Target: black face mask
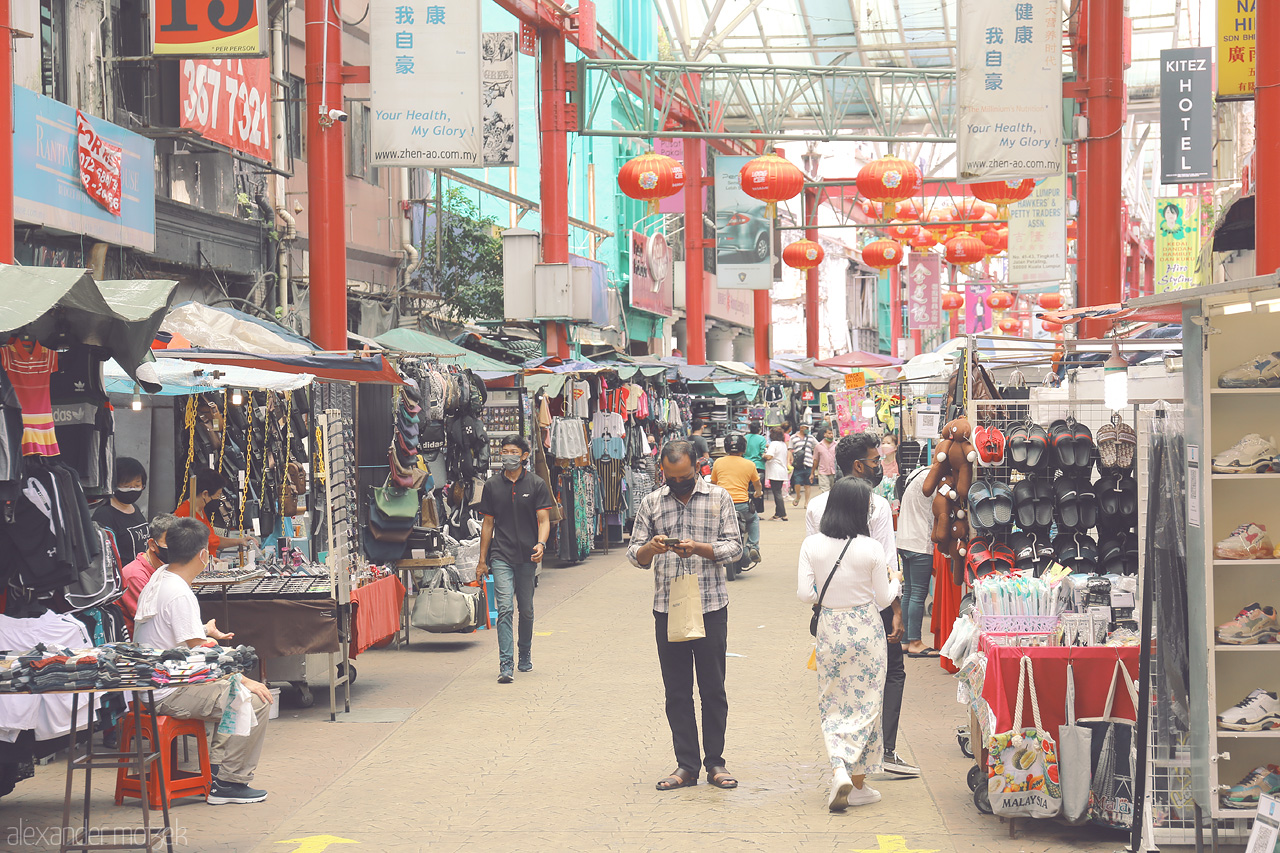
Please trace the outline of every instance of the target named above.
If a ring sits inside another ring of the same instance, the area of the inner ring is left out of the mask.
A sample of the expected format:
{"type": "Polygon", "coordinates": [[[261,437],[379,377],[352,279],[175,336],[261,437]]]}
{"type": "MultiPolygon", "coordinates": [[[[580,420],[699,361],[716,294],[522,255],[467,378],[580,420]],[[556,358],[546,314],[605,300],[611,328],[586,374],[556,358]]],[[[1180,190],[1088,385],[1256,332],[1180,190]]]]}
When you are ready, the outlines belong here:
{"type": "Polygon", "coordinates": [[[874,488],[880,484],[883,480],[884,474],[882,465],[878,465],[873,468],[869,466],[864,462],[864,472],[861,476],[865,480],[874,488]]]}
{"type": "Polygon", "coordinates": [[[131,505],[136,503],[141,497],[142,493],[142,489],[134,489],[126,490],[116,489],[113,493],[113,497],[122,504],[131,505]]]}
{"type": "Polygon", "coordinates": [[[676,480],[668,479],[667,484],[671,492],[674,496],[681,497],[691,494],[695,487],[696,481],[696,475],[686,479],[676,480]]]}
{"type": "Polygon", "coordinates": [[[156,554],[161,563],[167,565],[169,562],[169,552],[168,547],[156,545],[156,554]]]}
{"type": "Polygon", "coordinates": [[[204,513],[206,519],[211,518],[218,512],[221,506],[221,499],[211,499],[205,504],[204,513]]]}

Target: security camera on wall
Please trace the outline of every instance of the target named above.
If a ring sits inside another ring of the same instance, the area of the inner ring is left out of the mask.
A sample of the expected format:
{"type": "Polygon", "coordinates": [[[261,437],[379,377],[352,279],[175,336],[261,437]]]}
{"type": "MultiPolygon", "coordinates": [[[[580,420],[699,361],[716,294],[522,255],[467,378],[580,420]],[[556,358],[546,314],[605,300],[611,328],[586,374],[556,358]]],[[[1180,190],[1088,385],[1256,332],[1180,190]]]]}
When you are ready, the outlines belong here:
{"type": "Polygon", "coordinates": [[[329,120],[335,122],[344,122],[348,121],[348,114],[340,109],[333,108],[328,111],[329,120]]]}

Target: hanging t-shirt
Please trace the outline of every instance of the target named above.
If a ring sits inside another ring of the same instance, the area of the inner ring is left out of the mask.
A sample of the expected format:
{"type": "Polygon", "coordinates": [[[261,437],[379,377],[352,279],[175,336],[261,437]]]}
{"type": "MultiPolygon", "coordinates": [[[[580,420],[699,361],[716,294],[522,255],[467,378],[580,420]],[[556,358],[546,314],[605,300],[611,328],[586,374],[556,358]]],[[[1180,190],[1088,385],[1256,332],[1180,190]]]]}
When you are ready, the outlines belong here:
{"type": "Polygon", "coordinates": [[[50,393],[50,378],[57,369],[58,360],[57,353],[36,342],[26,343],[16,338],[0,348],[0,362],[13,385],[21,406],[24,429],[22,443],[22,455],[58,456],[59,451],[55,433],[50,393]]]}
{"type": "Polygon", "coordinates": [[[149,536],[149,522],[145,514],[136,508],[132,514],[121,513],[108,500],[95,510],[92,517],[95,522],[112,533],[122,565],[132,562],[139,554],[145,551],[149,536]]]}

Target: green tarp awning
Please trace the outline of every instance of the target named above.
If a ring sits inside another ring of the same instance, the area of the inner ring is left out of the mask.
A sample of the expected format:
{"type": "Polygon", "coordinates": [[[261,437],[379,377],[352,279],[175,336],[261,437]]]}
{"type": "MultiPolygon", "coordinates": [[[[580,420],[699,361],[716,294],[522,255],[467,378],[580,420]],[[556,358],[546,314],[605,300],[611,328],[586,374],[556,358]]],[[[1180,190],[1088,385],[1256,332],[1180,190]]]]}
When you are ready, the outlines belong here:
{"type": "Polygon", "coordinates": [[[466,349],[445,339],[416,330],[396,328],[376,337],[375,341],[384,346],[410,353],[439,357],[444,363],[470,369],[484,379],[491,379],[515,375],[521,372],[521,367],[506,364],[466,349]]]}

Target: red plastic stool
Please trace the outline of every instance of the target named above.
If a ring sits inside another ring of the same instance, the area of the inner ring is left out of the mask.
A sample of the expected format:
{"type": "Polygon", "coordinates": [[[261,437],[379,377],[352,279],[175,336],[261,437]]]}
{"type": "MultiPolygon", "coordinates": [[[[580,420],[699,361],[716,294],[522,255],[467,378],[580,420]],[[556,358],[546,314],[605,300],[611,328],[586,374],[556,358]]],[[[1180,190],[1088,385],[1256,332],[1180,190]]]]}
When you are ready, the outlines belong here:
{"type": "MultiPolygon", "coordinates": [[[[207,796],[211,788],[211,777],[208,747],[204,721],[200,719],[183,719],[166,716],[156,716],[160,742],[158,751],[161,768],[161,776],[167,789],[170,804],[182,797],[207,796]],[[199,773],[190,773],[178,770],[177,747],[180,739],[188,734],[197,738],[199,773]]],[[[130,775],[130,768],[123,767],[118,770],[115,803],[121,805],[125,797],[141,799],[141,781],[137,775],[130,775]]],[[[128,753],[135,749],[133,742],[136,733],[132,713],[127,713],[120,723],[119,752],[128,753]]],[[[147,779],[149,807],[154,811],[162,808],[161,791],[153,774],[147,779]]],[[[143,714],[142,719],[142,738],[154,749],[149,716],[143,714]]]]}

